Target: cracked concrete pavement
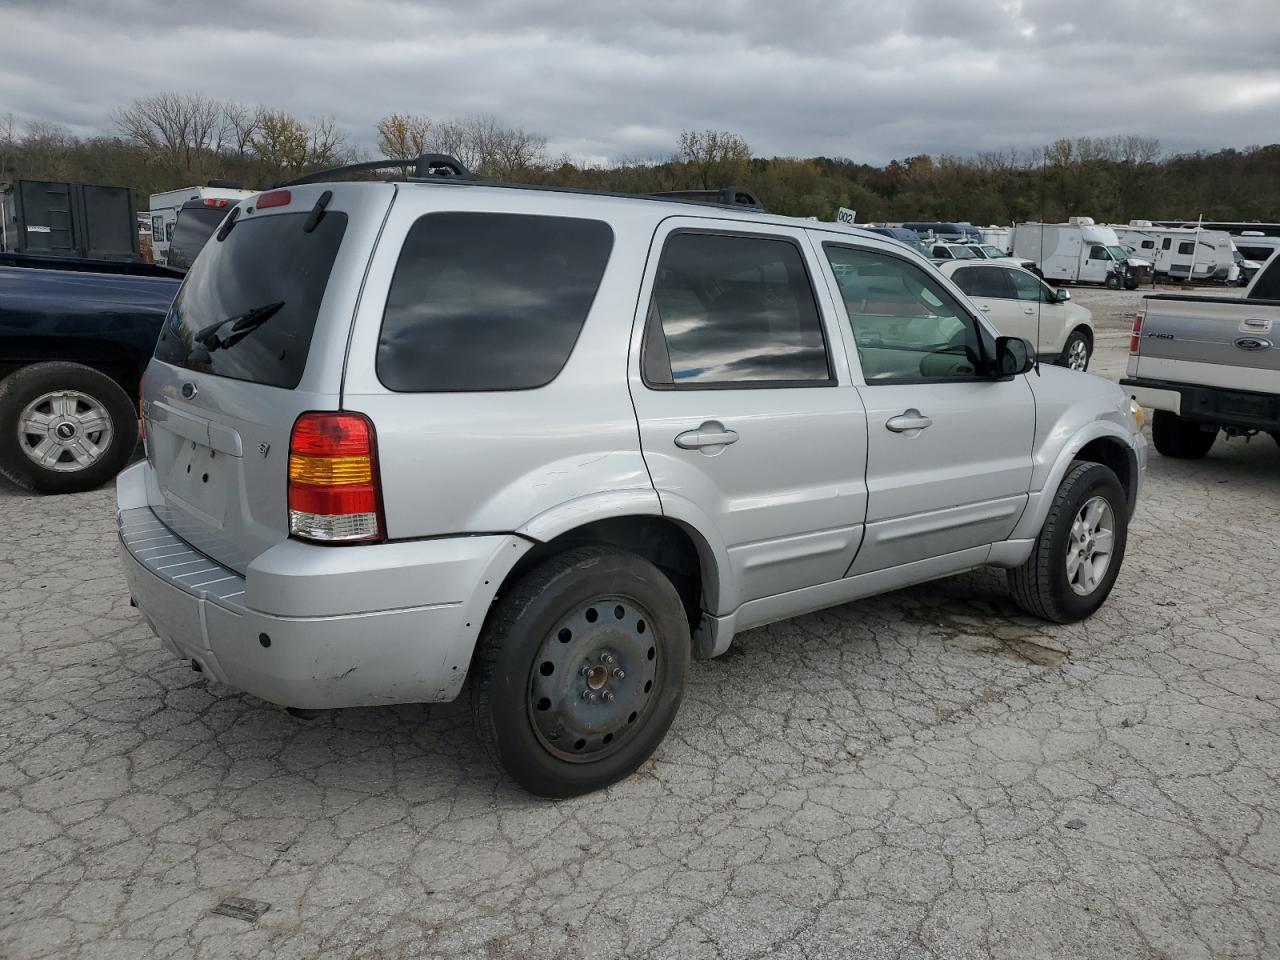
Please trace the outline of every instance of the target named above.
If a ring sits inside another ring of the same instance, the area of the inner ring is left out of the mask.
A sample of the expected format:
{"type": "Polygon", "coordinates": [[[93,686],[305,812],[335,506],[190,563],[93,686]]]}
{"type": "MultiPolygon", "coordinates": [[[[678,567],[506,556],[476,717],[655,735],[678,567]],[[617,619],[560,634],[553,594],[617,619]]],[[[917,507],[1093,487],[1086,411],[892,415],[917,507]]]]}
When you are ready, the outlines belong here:
{"type": "MultiPolygon", "coordinates": [[[[1272,958],[1280,956],[1280,656],[1275,574],[1280,565],[1280,450],[1268,440],[1220,442],[1202,463],[1153,458],[1122,574],[1110,600],[1090,622],[1057,628],[1016,615],[995,572],[970,574],[746,633],[722,660],[694,663],[687,698],[667,741],[636,775],[600,794],[552,803],[522,794],[481,758],[464,703],[333,712],[306,721],[248,696],[214,687],[163,652],[131,606],[116,562],[112,491],[43,499],[0,487],[0,958],[46,958],[772,957],[949,958],[1272,958]],[[229,895],[272,904],[255,924],[209,912],[229,895]]],[[[1119,372],[1125,321],[1100,322],[1100,370],[1119,372]]]]}

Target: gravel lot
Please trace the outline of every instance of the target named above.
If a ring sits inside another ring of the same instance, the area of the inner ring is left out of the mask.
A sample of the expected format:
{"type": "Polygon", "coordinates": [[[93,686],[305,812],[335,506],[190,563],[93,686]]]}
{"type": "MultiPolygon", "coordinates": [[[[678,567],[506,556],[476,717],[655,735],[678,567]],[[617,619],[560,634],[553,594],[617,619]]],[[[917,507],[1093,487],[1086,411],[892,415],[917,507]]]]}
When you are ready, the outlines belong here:
{"type": "MultiPolygon", "coordinates": [[[[1121,578],[1101,614],[1085,624],[1055,628],[1016,616],[995,573],[968,575],[746,633],[724,659],[695,664],[687,700],[667,742],[637,775],[601,794],[552,804],[521,794],[480,759],[464,704],[334,712],[307,721],[208,683],[165,655],[130,605],[116,562],[112,491],[37,499],[0,486],[0,902],[0,956],[158,958],[512,957],[1207,958],[1280,956],[1280,648],[1275,575],[1280,566],[1280,450],[1266,439],[1218,444],[1205,462],[1183,464],[1154,455],[1121,578]],[[257,923],[210,914],[229,895],[271,903],[257,923]]],[[[1136,295],[1074,289],[1073,296],[1098,314],[1100,372],[1120,374],[1136,295]]]]}

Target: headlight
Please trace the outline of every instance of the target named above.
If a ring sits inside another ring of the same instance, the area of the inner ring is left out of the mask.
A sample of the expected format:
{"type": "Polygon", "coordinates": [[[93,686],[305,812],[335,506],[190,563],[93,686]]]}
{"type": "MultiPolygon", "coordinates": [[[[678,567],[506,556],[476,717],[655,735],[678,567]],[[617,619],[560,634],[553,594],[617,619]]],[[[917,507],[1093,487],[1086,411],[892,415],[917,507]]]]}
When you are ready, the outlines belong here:
{"type": "Polygon", "coordinates": [[[1145,425],[1145,414],[1141,405],[1135,400],[1131,398],[1129,403],[1130,411],[1134,419],[1137,428],[1140,429],[1145,425]]]}

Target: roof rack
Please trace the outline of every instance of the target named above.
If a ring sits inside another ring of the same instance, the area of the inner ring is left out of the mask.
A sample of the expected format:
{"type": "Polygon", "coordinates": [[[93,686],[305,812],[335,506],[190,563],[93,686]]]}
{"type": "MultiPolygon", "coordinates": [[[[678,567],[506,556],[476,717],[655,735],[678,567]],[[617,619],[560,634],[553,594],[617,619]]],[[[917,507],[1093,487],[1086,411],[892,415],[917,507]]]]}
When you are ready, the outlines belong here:
{"type": "Polygon", "coordinates": [[[470,180],[475,179],[470,170],[455,158],[447,154],[427,153],[412,159],[386,159],[356,163],[318,171],[276,184],[277,188],[288,187],[320,182],[345,174],[396,168],[404,169],[412,167],[414,172],[409,176],[415,179],[424,179],[432,177],[446,177],[470,180]]]}
{"type": "Polygon", "coordinates": [[[766,208],[757,196],[746,188],[730,186],[715,189],[664,191],[648,194],[648,196],[664,199],[682,200],[712,204],[747,208],[765,213],[766,208]]]}
{"type": "Polygon", "coordinates": [[[385,159],[356,163],[318,171],[274,184],[274,189],[321,182],[353,173],[392,169],[411,170],[404,178],[410,181],[463,182],[475,185],[598,195],[635,199],[661,200],[725,206],[760,212],[768,212],[756,195],[746,188],[733,186],[702,190],[697,189],[638,194],[626,194],[590,189],[484,180],[478,178],[464,165],[453,156],[437,153],[428,153],[412,159],[385,159]]]}

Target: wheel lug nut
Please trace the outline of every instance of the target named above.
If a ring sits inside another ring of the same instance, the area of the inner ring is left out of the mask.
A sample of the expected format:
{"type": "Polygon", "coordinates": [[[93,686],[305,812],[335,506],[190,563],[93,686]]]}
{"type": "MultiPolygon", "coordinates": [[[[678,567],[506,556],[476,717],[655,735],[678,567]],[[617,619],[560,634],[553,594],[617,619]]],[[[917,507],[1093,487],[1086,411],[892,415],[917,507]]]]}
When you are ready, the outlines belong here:
{"type": "Polygon", "coordinates": [[[590,666],[585,665],[580,668],[580,675],[584,677],[588,675],[590,671],[590,666]]]}
{"type": "Polygon", "coordinates": [[[625,673],[621,668],[617,668],[613,671],[613,675],[615,678],[620,680],[625,678],[625,673]]]}
{"type": "Polygon", "coordinates": [[[610,664],[614,662],[614,657],[609,653],[605,653],[601,655],[601,662],[605,664],[610,664]]]}
{"type": "Polygon", "coordinates": [[[597,699],[597,695],[594,691],[588,690],[583,690],[583,699],[589,702],[595,702],[597,699]]]}
{"type": "Polygon", "coordinates": [[[610,690],[605,690],[602,694],[602,699],[606,702],[611,702],[614,698],[614,694],[610,690]]]}

